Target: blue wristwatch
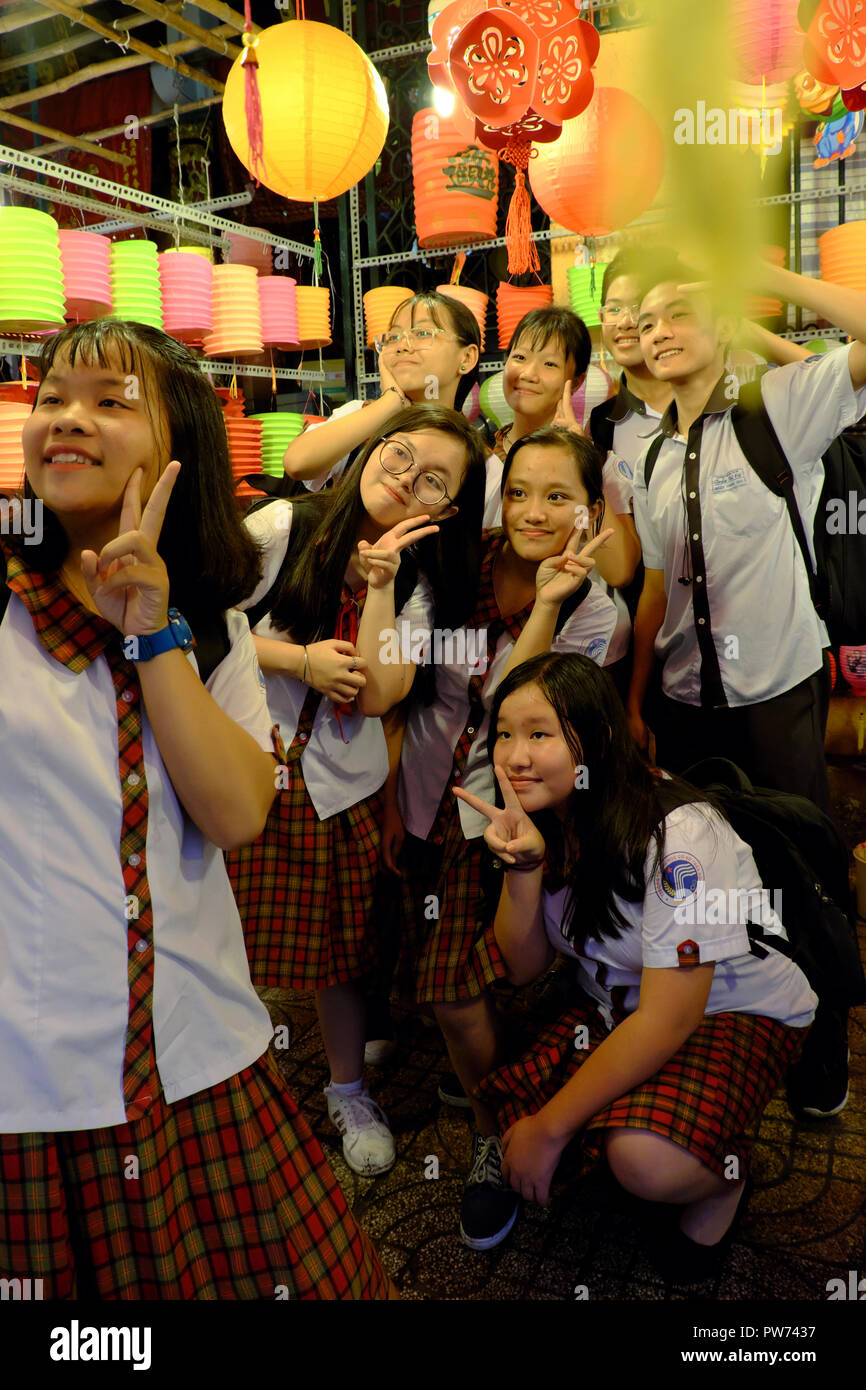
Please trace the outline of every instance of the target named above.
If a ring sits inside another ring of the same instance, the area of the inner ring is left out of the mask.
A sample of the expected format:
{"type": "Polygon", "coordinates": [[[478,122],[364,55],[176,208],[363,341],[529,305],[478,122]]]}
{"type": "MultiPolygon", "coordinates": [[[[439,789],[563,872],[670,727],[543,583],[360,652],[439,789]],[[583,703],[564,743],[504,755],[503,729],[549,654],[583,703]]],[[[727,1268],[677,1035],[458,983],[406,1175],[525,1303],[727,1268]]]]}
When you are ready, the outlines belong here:
{"type": "Polygon", "coordinates": [[[158,655],[177,647],[183,652],[187,652],[195,645],[192,630],[177,608],[168,608],[169,623],[165,628],[153,634],[125,636],[123,642],[124,654],[127,659],[136,662],[147,661],[158,655]]]}

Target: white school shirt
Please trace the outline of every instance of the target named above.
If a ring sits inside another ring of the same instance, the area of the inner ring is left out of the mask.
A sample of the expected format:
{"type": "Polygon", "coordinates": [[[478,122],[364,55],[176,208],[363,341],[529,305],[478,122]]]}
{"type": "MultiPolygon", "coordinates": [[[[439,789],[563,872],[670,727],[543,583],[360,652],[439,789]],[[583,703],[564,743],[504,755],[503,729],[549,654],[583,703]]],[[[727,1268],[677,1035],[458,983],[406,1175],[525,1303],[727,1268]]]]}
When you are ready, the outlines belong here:
{"type": "MultiPolygon", "coordinates": [[[[469,680],[487,670],[481,694],[485,714],[473,737],[461,783],[465,789],[486,800],[492,800],[497,786],[487,751],[490,706],[515,644],[507,630],[500,637],[494,652],[477,649],[475,628],[459,628],[450,651],[443,646],[443,654],[450,659],[436,663],[436,694],[432,705],[413,704],[405,727],[398,783],[398,808],[407,831],[425,840],[433,825],[453,767],[454,752],[470,716],[469,680]]],[[[603,666],[609,662],[609,647],[617,619],[612,602],[598,587],[591,584],[586,597],[553,639],[550,650],[555,653],[581,653],[603,666]]],[[[458,807],[463,833],[468,840],[482,835],[488,824],[487,819],[460,800],[458,807]]]]}
{"type": "MultiPolygon", "coordinates": [[[[502,472],[502,463],[493,453],[487,457],[484,511],[482,525],[485,530],[501,525],[501,506],[500,487],[502,472]]],[[[330,469],[314,479],[305,480],[304,485],[311,491],[320,491],[331,478],[335,483],[343,476],[352,455],[347,453],[335,462],[330,469]]],[[[335,410],[329,419],[333,420],[348,417],[364,407],[365,402],[360,400],[352,400],[335,410]]],[[[307,427],[307,433],[320,427],[327,422],[318,422],[307,427]]]]}
{"type": "MultiPolygon", "coordinates": [[[[317,710],[307,746],[301,757],[305,785],[318,815],[322,820],[364,800],[383,787],[389,772],[388,754],[382,719],[357,713],[341,714],[338,723],[335,704],[324,695],[317,710]]],[[[249,532],[262,550],[263,579],[253,594],[240,606],[244,609],[255,605],[273,587],[287,550],[293,510],[289,501],[281,500],[254,512],[244,520],[249,532]]],[[[267,702],[287,750],[297,731],[300,714],[310,686],[286,674],[266,672],[267,702]]],[[[415,642],[428,641],[433,620],[433,598],[429,582],[422,576],[398,615],[397,638],[405,636],[407,655],[415,642]]],[[[290,635],[272,626],[269,613],[253,628],[256,636],[282,641],[292,641],[290,635]]]]}
{"type": "MultiPolygon", "coordinates": [[[[760,905],[761,882],[750,847],[736,835],[730,824],[705,804],[680,806],[665,817],[665,857],[654,875],[649,873],[655,858],[655,841],[651,841],[645,865],[646,889],[643,902],[628,903],[617,897],[617,907],[628,923],[618,938],[588,939],[579,956],[561,932],[569,889],[543,893],[542,907],[546,933],[553,948],[577,960],[581,986],[596,1003],[609,1029],[612,1025],[613,990],[618,990],[622,1006],[629,1014],[638,1008],[642,969],[716,962],[705,1014],[740,1012],[770,1017],[795,1028],[811,1024],[818,1000],[801,969],[786,956],[770,948],[764,959],[751,954],[746,924],[749,916],[787,939],[782,922],[768,901],[759,915],[749,909],[760,905]]],[[[574,922],[579,932],[579,909],[574,922]]]]}
{"type": "MultiPolygon", "coordinates": [[[[806,570],[783,499],[772,494],[750,466],[737,443],[723,377],[706,407],[699,463],[699,483],[707,593],[713,638],[728,706],[735,707],[767,700],[794,687],[820,668],[828,635],[811,602],[806,570]]],[[[646,568],[663,570],[668,607],[654,647],[663,664],[662,683],[667,696],[693,706],[701,703],[701,661],[692,599],[697,584],[679,585],[684,555],[684,469],[687,441],[675,431],[670,411],[663,419],[664,441],[651,478],[649,494],[644,480],[645,454],[637,463],[634,494],[635,518],[646,568]]],[[[811,550],[814,520],[824,478],[822,456],[838,433],[866,414],[866,388],[853,392],[846,349],[770,370],[760,379],[763,401],[791,467],[798,505],[811,550]]]]}
{"type": "MultiPolygon", "coordinates": [[[[110,667],[102,655],[77,675],[44,650],[24,601],[13,592],[0,631],[0,762],[4,787],[0,811],[0,1133],[49,1132],[108,1127],[126,1123],[123,1076],[129,1001],[126,893],[118,850],[123,809],[119,777],[116,695],[110,667]]],[[[153,1032],[156,1062],[165,1098],[169,1103],[214,1086],[248,1067],[266,1051],[273,1031],[269,1016],[252,987],[240,919],[220,849],[208,841],[182,810],[143,710],[143,751],[148,790],[147,871],[154,923],[153,1032]]],[[[231,649],[205,686],[222,710],[251,734],[261,748],[273,754],[270,720],[251,634],[242,615],[229,612],[227,620],[231,649]]]]}

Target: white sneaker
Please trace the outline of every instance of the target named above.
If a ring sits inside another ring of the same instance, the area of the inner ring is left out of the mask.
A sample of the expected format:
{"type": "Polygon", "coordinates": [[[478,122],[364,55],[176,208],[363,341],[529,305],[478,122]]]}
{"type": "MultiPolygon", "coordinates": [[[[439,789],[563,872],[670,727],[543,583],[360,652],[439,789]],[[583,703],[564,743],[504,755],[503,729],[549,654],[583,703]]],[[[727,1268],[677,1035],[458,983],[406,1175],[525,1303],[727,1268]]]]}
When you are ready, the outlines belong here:
{"type": "Polygon", "coordinates": [[[343,1155],[350,1168],[359,1175],[368,1176],[383,1174],[393,1166],[396,1156],[394,1141],[384,1113],[365,1090],[349,1097],[336,1094],[329,1085],[324,1092],[327,1099],[329,1117],[343,1138],[343,1155]]]}

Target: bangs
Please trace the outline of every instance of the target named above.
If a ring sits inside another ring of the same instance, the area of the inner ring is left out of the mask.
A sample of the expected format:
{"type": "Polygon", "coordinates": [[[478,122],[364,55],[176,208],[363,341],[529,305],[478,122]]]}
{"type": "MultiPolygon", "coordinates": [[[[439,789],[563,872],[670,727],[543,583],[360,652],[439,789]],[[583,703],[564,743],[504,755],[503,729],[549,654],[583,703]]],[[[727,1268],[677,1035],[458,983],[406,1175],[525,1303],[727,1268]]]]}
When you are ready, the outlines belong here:
{"type": "Polygon", "coordinates": [[[527,327],[520,331],[519,338],[515,337],[509,349],[509,354],[522,345],[532,351],[539,351],[546,348],[557,351],[561,354],[564,363],[568,360],[569,352],[564,339],[558,332],[551,333],[548,327],[542,324],[538,324],[533,327],[527,327]]]}
{"type": "Polygon", "coordinates": [[[72,327],[56,335],[45,345],[39,359],[39,366],[43,378],[53,367],[58,358],[72,367],[79,363],[89,367],[100,367],[117,370],[124,375],[136,375],[143,379],[145,362],[134,336],[122,320],[93,320],[72,327]]]}
{"type": "Polygon", "coordinates": [[[426,310],[436,326],[447,331],[449,325],[442,322],[442,312],[441,305],[429,295],[417,294],[406,298],[394,311],[389,326],[392,327],[397,317],[408,307],[410,308],[410,326],[414,327],[418,316],[418,309],[426,310]]]}

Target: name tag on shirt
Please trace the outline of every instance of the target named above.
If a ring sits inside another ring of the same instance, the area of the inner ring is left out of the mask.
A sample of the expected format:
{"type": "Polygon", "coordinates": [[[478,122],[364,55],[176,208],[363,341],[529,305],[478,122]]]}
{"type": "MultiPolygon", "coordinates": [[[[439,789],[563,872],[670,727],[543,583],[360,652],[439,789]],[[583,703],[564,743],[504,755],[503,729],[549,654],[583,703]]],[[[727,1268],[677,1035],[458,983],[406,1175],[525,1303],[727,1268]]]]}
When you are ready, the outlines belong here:
{"type": "Polygon", "coordinates": [[[717,494],[741,487],[746,484],[746,472],[743,468],[739,467],[712,478],[712,493],[717,494]]]}

